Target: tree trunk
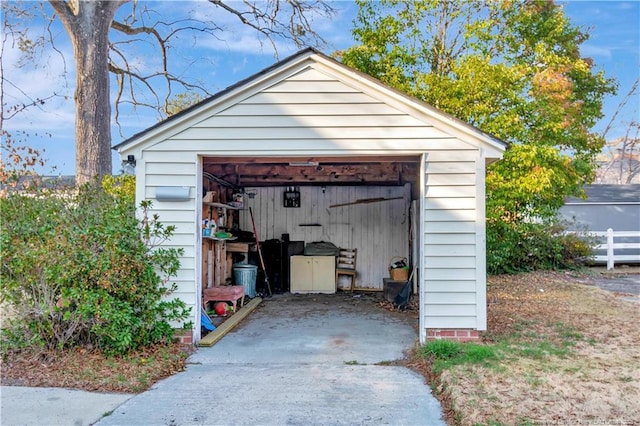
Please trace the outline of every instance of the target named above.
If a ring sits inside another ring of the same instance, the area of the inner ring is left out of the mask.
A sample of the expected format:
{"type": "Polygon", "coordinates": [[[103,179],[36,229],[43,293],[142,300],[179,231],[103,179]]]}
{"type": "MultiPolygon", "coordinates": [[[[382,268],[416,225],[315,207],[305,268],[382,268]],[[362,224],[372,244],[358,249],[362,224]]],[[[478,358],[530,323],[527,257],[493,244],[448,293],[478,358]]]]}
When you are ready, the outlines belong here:
{"type": "Polygon", "coordinates": [[[124,2],[120,1],[104,1],[82,0],[73,3],[75,7],[68,2],[51,0],[51,4],[63,23],[73,45],[76,70],[75,108],[76,168],[76,183],[81,184],[90,181],[95,177],[112,173],[111,148],[111,121],[109,59],[109,30],[116,11],[124,2]]]}

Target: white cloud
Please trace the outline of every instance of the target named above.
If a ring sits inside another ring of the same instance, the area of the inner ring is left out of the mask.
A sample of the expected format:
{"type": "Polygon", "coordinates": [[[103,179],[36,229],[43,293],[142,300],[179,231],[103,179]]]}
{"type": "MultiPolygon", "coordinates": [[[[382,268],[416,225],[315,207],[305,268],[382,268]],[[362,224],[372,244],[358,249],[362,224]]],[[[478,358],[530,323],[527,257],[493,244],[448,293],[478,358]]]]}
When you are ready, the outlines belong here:
{"type": "Polygon", "coordinates": [[[582,56],[595,58],[599,57],[609,59],[613,57],[612,53],[613,47],[601,47],[590,44],[585,43],[580,48],[582,56]]]}
{"type": "Polygon", "coordinates": [[[630,2],[619,2],[618,5],[619,9],[623,10],[627,10],[636,8],[637,7],[634,3],[630,2]]]}
{"type": "MultiPolygon", "coordinates": [[[[206,48],[217,52],[229,54],[238,53],[260,55],[274,55],[272,44],[267,40],[261,39],[250,29],[239,28],[232,31],[226,31],[224,39],[216,39],[210,38],[200,43],[200,47],[206,48]]],[[[292,52],[296,50],[291,43],[283,41],[275,41],[276,50],[282,55],[283,52],[292,52]]]]}
{"type": "MultiPolygon", "coordinates": [[[[5,83],[3,87],[4,103],[3,108],[20,107],[41,99],[49,99],[42,105],[31,106],[16,114],[4,123],[5,127],[9,129],[26,129],[48,131],[64,129],[70,125],[73,131],[73,118],[74,112],[73,97],[75,74],[72,61],[66,61],[57,53],[51,50],[43,53],[38,59],[38,63],[31,63],[20,66],[21,53],[14,45],[6,44],[2,53],[5,83]]],[[[63,46],[59,48],[66,58],[73,58],[70,50],[63,46]]]]}

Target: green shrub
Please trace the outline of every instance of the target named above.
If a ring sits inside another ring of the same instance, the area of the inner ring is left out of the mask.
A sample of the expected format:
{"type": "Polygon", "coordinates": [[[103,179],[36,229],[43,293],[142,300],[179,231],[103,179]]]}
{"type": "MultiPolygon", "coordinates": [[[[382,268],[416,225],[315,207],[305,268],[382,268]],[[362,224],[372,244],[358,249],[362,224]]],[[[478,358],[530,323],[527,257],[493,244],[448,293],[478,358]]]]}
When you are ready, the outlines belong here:
{"type": "Polygon", "coordinates": [[[133,177],[108,178],[101,182],[96,182],[73,191],[60,191],[43,189],[8,193],[0,202],[2,225],[0,248],[2,252],[0,298],[13,306],[16,314],[4,336],[23,333],[24,341],[39,342],[51,349],[90,343],[110,353],[122,353],[157,342],[171,340],[173,331],[169,323],[184,320],[188,313],[184,303],[178,299],[169,300],[168,296],[176,287],[168,281],[177,273],[181,251],[157,246],[171,237],[174,227],[164,227],[157,216],[149,217],[150,201],[142,203],[138,212],[133,201],[133,177]]]}
{"type": "Polygon", "coordinates": [[[565,232],[566,226],[558,221],[551,221],[546,223],[516,222],[489,220],[487,224],[487,273],[492,274],[515,273],[536,270],[544,270],[575,269],[587,263],[592,255],[593,240],[582,234],[569,234],[565,232]]]}

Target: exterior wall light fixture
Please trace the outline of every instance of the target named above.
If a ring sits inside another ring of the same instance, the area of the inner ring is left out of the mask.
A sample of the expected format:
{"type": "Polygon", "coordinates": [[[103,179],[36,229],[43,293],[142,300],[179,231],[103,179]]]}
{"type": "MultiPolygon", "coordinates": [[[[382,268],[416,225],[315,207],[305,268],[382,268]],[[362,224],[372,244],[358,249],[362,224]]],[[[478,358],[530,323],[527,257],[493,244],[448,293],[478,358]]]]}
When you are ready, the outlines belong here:
{"type": "Polygon", "coordinates": [[[135,169],[136,163],[135,156],[133,155],[128,155],[126,160],[122,162],[122,174],[127,175],[135,175],[135,169]]]}

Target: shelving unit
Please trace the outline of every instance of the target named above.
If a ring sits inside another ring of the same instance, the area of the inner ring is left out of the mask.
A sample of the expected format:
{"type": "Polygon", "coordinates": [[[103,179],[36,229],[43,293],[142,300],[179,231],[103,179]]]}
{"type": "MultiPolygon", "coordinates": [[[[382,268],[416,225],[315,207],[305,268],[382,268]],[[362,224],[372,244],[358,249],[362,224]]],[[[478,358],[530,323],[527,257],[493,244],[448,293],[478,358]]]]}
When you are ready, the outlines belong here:
{"type": "Polygon", "coordinates": [[[202,218],[216,223],[211,235],[202,235],[203,251],[202,278],[203,288],[203,302],[205,306],[208,302],[221,301],[231,302],[235,310],[237,301],[241,299],[240,305],[242,306],[245,294],[243,286],[233,285],[227,285],[232,271],[232,253],[239,251],[234,247],[232,242],[239,239],[235,236],[224,238],[216,237],[215,232],[225,231],[233,228],[238,219],[237,211],[241,208],[226,203],[227,196],[231,196],[230,191],[214,183],[208,182],[207,192],[212,191],[220,198],[215,202],[202,201],[202,218]]]}
{"type": "Polygon", "coordinates": [[[203,202],[203,206],[206,206],[206,210],[203,214],[203,218],[215,221],[216,229],[232,229],[237,216],[232,213],[242,209],[228,204],[217,202],[203,202]],[[225,218],[221,223],[220,220],[221,217],[225,218]]]}
{"type": "Polygon", "coordinates": [[[203,247],[203,263],[202,267],[203,281],[203,289],[215,288],[225,285],[230,277],[231,269],[231,256],[227,256],[227,242],[236,241],[237,237],[224,238],[216,237],[215,233],[233,228],[238,219],[237,211],[242,209],[226,202],[232,194],[228,188],[223,188],[215,183],[207,182],[205,188],[206,192],[212,191],[215,195],[214,201],[202,201],[203,208],[202,215],[203,220],[207,220],[216,224],[210,235],[202,235],[203,247]]]}
{"type": "MultiPolygon", "coordinates": [[[[225,284],[230,276],[231,265],[231,259],[227,255],[226,246],[226,242],[237,240],[238,237],[222,238],[211,235],[207,236],[203,235],[204,248],[206,251],[206,282],[206,288],[218,287],[225,284]]],[[[236,207],[222,203],[214,202],[203,202],[206,210],[206,219],[214,222],[218,231],[232,227],[235,218],[234,215],[229,215],[227,211],[240,210],[236,207]],[[220,221],[220,217],[224,217],[224,221],[220,221]]]]}

